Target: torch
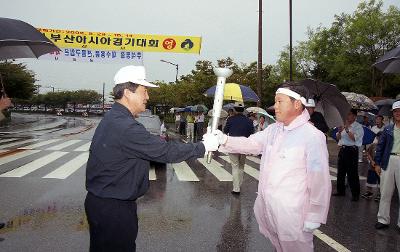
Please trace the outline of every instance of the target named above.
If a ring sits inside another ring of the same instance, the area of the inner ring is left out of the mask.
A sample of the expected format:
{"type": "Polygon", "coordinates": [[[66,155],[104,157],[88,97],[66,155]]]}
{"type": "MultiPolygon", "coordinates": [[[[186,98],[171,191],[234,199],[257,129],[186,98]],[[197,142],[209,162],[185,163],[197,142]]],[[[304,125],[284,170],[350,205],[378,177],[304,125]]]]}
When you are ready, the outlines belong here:
{"type": "MultiPolygon", "coordinates": [[[[218,128],[218,124],[222,108],[223,103],[224,87],[227,78],[232,75],[232,70],[227,68],[214,68],[213,70],[215,75],[218,77],[217,80],[216,90],[214,96],[213,112],[211,130],[212,134],[218,128]]],[[[212,156],[212,152],[207,153],[207,163],[211,163],[212,156]]]]}

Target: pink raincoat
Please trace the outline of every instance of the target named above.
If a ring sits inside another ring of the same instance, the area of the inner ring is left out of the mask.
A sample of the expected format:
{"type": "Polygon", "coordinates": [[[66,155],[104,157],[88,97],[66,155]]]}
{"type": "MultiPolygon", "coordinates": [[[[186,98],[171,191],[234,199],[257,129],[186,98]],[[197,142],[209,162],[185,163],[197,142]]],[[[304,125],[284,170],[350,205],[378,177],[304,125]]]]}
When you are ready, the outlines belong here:
{"type": "Polygon", "coordinates": [[[234,153],[240,153],[257,155],[262,153],[258,191],[258,195],[255,202],[254,211],[261,233],[272,241],[276,247],[276,240],[292,242],[296,241],[312,243],[312,233],[303,231],[304,221],[320,223],[326,223],[330,200],[331,190],[331,185],[328,160],[328,154],[325,135],[308,122],[309,118],[309,112],[305,111],[287,126],[278,122],[259,132],[252,135],[248,138],[242,137],[228,137],[226,144],[220,147],[220,151],[234,153]]]}

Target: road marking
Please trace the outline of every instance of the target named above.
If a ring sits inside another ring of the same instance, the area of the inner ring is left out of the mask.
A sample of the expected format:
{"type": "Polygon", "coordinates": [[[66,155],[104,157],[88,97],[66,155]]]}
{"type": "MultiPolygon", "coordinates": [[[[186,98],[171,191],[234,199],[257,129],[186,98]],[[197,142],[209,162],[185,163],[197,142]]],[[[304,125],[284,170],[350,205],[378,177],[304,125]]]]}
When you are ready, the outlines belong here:
{"type": "Polygon", "coordinates": [[[337,242],[333,239],[325,234],[319,230],[318,229],[314,231],[313,234],[328,245],[332,248],[339,252],[350,252],[350,250],[345,247],[337,242]]]}
{"type": "Polygon", "coordinates": [[[89,154],[88,152],[84,152],[74,158],[61,166],[55,170],[43,177],[44,178],[67,179],[66,178],[68,177],[77,170],[85,164],[86,164],[88,160],[89,154]]]}
{"type": "Polygon", "coordinates": [[[232,181],[232,175],[220,166],[220,164],[213,159],[212,159],[210,164],[207,163],[206,158],[198,158],[197,160],[208,170],[220,181],[232,181]]]}
{"type": "Polygon", "coordinates": [[[26,143],[30,143],[40,140],[38,139],[30,139],[26,140],[17,142],[15,142],[8,144],[0,146],[0,147],[4,149],[8,149],[8,148],[21,145],[26,143]]]}
{"type": "Polygon", "coordinates": [[[258,164],[260,164],[261,161],[260,158],[258,158],[254,156],[247,156],[247,159],[254,162],[258,164]]]}
{"type": "Polygon", "coordinates": [[[158,178],[156,178],[155,167],[153,166],[151,166],[149,170],[149,179],[150,181],[154,181],[158,178]]]}
{"type": "Polygon", "coordinates": [[[73,150],[74,151],[89,151],[90,145],[91,145],[91,141],[87,143],[82,145],[82,146],[79,147],[73,150]]]}
{"type": "MultiPolygon", "coordinates": [[[[245,164],[244,168],[244,172],[251,176],[257,180],[259,180],[259,170],[256,169],[246,164],[245,164]]],[[[231,162],[229,156],[221,156],[219,157],[231,164],[231,162]]]]}
{"type": "Polygon", "coordinates": [[[2,165],[16,160],[34,154],[38,152],[40,152],[40,150],[29,150],[21,152],[20,152],[14,155],[7,156],[0,159],[0,165],[2,165]]]}
{"type": "Polygon", "coordinates": [[[26,175],[46,165],[63,156],[67,154],[67,152],[62,152],[56,151],[47,155],[28,163],[15,169],[5,173],[1,174],[0,177],[21,177],[26,175]]]}
{"type": "Polygon", "coordinates": [[[17,138],[6,138],[8,139],[4,139],[0,140],[0,143],[5,143],[13,141],[19,139],[17,138]]]}
{"type": "Polygon", "coordinates": [[[33,149],[44,146],[49,144],[54,143],[63,139],[51,139],[46,141],[45,141],[35,144],[22,147],[18,148],[19,149],[33,149]]]}
{"type": "Polygon", "coordinates": [[[47,148],[46,150],[55,150],[57,151],[72,145],[76,143],[83,141],[81,140],[70,140],[65,142],[64,142],[60,144],[47,148]]]}
{"type": "Polygon", "coordinates": [[[177,163],[171,164],[171,165],[175,172],[177,176],[180,181],[200,181],[199,179],[193,171],[186,162],[179,162],[181,163],[177,163]]]}

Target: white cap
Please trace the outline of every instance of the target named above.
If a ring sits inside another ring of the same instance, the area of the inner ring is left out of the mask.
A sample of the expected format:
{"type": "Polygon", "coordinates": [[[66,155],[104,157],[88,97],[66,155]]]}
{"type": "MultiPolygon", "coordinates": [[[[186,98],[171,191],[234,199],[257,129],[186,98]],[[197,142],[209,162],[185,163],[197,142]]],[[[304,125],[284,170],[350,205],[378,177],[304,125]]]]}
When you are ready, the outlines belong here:
{"type": "Polygon", "coordinates": [[[400,107],[400,100],[396,101],[395,101],[392,106],[392,110],[399,109],[400,107]]]}
{"type": "Polygon", "coordinates": [[[308,99],[308,101],[306,105],[304,106],[309,107],[315,107],[315,103],[314,99],[308,99]]]}
{"type": "Polygon", "coordinates": [[[237,100],[234,104],[234,107],[244,107],[243,103],[237,102],[237,100]]]}
{"type": "Polygon", "coordinates": [[[122,67],[122,68],[118,70],[114,77],[114,82],[115,84],[119,84],[129,82],[136,84],[137,84],[148,87],[157,87],[159,86],[146,81],[146,75],[144,66],[136,66],[130,65],[128,66],[122,67]]]}

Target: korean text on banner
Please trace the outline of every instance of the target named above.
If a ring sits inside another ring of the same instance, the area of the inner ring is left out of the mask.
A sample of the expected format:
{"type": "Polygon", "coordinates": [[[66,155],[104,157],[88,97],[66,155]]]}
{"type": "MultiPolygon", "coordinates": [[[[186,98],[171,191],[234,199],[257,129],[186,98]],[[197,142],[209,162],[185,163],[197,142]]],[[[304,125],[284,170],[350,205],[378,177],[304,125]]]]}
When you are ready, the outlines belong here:
{"type": "Polygon", "coordinates": [[[186,36],[137,34],[116,33],[100,32],[93,32],[70,30],[65,30],[45,28],[36,28],[41,32],[56,45],[61,48],[81,48],[95,50],[113,50],[132,51],[155,52],[191,53],[199,54],[201,49],[201,37],[186,36]]]}
{"type": "Polygon", "coordinates": [[[143,65],[143,52],[119,51],[97,50],[84,49],[78,48],[59,48],[62,50],[55,52],[51,53],[40,56],[39,59],[51,60],[60,61],[81,62],[85,62],[108,63],[110,62],[115,63],[119,62],[122,63],[128,63],[136,65],[143,65]]]}

